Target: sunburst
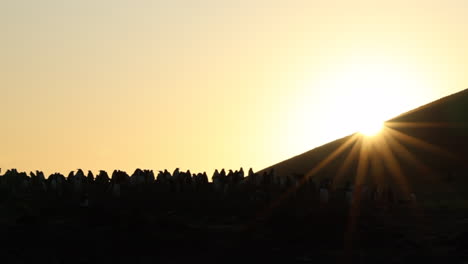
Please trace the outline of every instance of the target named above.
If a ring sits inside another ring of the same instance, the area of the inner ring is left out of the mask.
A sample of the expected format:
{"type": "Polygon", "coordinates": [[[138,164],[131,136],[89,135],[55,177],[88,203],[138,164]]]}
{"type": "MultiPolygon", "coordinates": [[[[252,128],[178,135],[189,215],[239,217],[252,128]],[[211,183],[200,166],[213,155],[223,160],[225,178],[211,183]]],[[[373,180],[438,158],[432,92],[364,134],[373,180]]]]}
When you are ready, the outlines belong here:
{"type": "MultiPolygon", "coordinates": [[[[384,123],[369,131],[356,133],[349,137],[333,151],[307,172],[297,185],[291,187],[278,198],[272,201],[260,214],[264,216],[269,213],[290,195],[297,191],[301,186],[312,178],[320,175],[320,172],[347,151],[343,161],[339,166],[332,180],[334,188],[348,180],[353,181],[357,189],[370,181],[377,185],[398,189],[398,194],[406,196],[401,198],[408,199],[413,191],[411,184],[402,165],[399,160],[404,160],[419,172],[425,175],[433,175],[433,170],[410,151],[407,145],[428,151],[438,156],[456,160],[456,155],[440,147],[395,129],[395,127],[422,128],[454,126],[453,124],[439,123],[421,123],[413,122],[397,123],[384,123]],[[352,172],[353,162],[357,162],[356,171],[352,172]],[[345,178],[349,174],[354,175],[354,179],[345,178]]],[[[353,196],[353,200],[349,211],[348,228],[346,235],[347,240],[351,239],[357,223],[357,216],[361,208],[361,192],[355,191],[353,196]]]]}

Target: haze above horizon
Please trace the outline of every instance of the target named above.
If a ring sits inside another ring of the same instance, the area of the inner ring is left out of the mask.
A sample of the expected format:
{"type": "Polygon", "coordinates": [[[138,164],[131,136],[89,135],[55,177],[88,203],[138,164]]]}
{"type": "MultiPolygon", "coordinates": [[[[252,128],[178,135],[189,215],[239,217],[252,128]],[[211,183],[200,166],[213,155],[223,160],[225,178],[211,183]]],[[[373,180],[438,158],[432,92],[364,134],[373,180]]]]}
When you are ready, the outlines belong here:
{"type": "Polygon", "coordinates": [[[211,172],[216,168],[236,169],[241,167],[259,170],[333,140],[365,129],[406,111],[467,88],[468,34],[466,34],[468,2],[459,0],[433,1],[393,1],[386,3],[368,0],[358,1],[262,1],[258,0],[222,1],[206,0],[144,1],[115,1],[1,0],[0,5],[0,42],[0,96],[0,168],[15,168],[26,171],[39,169],[48,173],[75,170],[122,169],[131,172],[136,168],[203,171],[211,172]]]}

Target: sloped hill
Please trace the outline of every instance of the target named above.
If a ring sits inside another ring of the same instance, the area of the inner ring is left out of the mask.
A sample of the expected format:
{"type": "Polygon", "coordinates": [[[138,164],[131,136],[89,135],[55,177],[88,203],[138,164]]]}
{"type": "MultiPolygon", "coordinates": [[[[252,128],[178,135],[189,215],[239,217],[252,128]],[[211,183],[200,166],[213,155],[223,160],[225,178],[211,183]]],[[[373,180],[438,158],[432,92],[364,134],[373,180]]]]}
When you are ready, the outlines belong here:
{"type": "Polygon", "coordinates": [[[260,173],[274,169],[279,176],[285,176],[297,174],[310,176],[318,180],[324,177],[332,178],[336,181],[355,180],[357,174],[364,172],[366,181],[377,182],[385,182],[385,184],[397,184],[400,178],[404,178],[413,188],[430,189],[425,187],[432,184],[449,184],[450,182],[458,184],[457,188],[463,185],[468,187],[468,120],[468,89],[440,99],[400,115],[386,122],[386,127],[381,134],[373,138],[366,138],[358,133],[339,139],[264,169],[260,173]],[[361,171],[357,172],[359,165],[361,171]]]}

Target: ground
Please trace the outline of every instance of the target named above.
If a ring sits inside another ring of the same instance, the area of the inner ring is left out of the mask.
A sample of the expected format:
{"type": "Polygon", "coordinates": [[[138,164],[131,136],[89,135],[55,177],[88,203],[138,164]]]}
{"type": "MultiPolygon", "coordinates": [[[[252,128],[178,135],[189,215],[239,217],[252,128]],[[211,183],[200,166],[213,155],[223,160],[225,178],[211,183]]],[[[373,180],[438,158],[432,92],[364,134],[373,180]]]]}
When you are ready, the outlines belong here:
{"type": "Polygon", "coordinates": [[[58,201],[43,203],[24,200],[3,201],[0,234],[2,263],[28,263],[33,262],[64,263],[175,263],[192,261],[208,263],[270,262],[281,263],[400,263],[416,262],[463,263],[468,262],[468,211],[459,208],[437,207],[428,208],[421,205],[361,206],[358,214],[351,214],[349,206],[332,204],[321,208],[316,204],[298,203],[292,200],[271,209],[268,202],[260,203],[227,200],[221,197],[214,202],[178,199],[173,198],[166,201],[147,201],[135,206],[135,201],[113,200],[103,204],[93,203],[87,208],[81,208],[76,204],[58,201]]]}

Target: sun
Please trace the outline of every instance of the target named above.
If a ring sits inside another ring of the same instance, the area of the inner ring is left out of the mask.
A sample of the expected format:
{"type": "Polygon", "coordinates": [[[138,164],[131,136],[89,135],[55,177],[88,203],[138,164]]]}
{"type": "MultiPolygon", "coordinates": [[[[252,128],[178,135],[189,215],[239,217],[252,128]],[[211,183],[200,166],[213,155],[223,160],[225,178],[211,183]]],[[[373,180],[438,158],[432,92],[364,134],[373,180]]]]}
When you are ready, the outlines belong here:
{"type": "Polygon", "coordinates": [[[337,71],[328,79],[332,80],[324,85],[329,92],[330,96],[329,104],[333,107],[333,120],[339,120],[336,125],[335,130],[343,130],[348,129],[368,137],[372,137],[380,133],[384,127],[384,122],[399,114],[405,110],[408,101],[413,99],[410,92],[413,88],[421,86],[413,78],[404,71],[403,65],[399,68],[397,64],[382,60],[370,61],[362,60],[358,60],[337,71]]]}
{"type": "Polygon", "coordinates": [[[385,120],[389,117],[385,114],[387,110],[391,109],[391,105],[390,105],[384,100],[382,100],[375,96],[366,96],[364,100],[361,94],[360,96],[353,99],[356,103],[356,105],[353,110],[353,111],[349,114],[353,116],[352,120],[352,126],[355,132],[358,132],[363,135],[367,137],[373,137],[379,134],[383,129],[385,120]]]}
{"type": "Polygon", "coordinates": [[[373,121],[375,122],[370,122],[366,124],[362,125],[359,132],[365,136],[368,137],[373,137],[377,135],[382,131],[384,127],[384,123],[383,122],[373,121]]]}
{"type": "Polygon", "coordinates": [[[299,150],[307,142],[315,144],[340,138],[356,133],[367,138],[379,139],[385,130],[385,122],[415,107],[415,102],[418,102],[418,94],[422,94],[425,88],[431,85],[424,80],[425,76],[419,74],[415,63],[400,57],[388,56],[385,52],[366,55],[366,49],[362,53],[356,52],[347,57],[339,58],[322,71],[309,78],[297,81],[300,87],[297,91],[292,109],[294,118],[288,118],[288,128],[295,127],[294,132],[299,131],[300,135],[292,140],[299,150]]]}

